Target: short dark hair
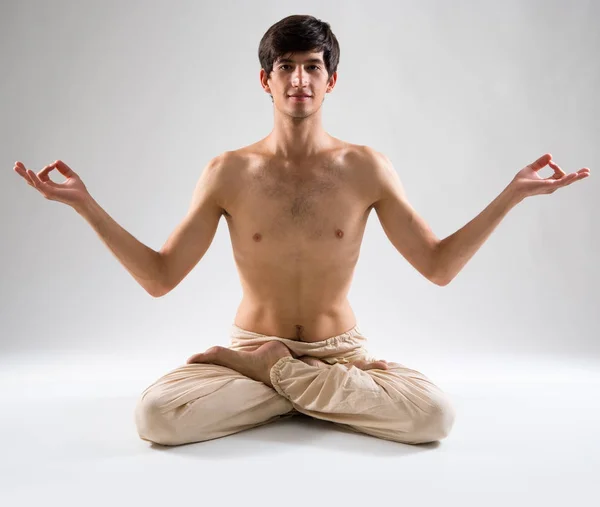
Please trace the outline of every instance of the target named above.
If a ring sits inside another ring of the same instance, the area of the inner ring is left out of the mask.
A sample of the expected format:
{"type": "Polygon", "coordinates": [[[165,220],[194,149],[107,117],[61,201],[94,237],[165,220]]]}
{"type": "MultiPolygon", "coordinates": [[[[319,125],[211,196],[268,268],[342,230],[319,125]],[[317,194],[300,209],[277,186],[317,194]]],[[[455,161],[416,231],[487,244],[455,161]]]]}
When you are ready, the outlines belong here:
{"type": "Polygon", "coordinates": [[[323,51],[323,58],[328,74],[328,80],[337,70],[340,54],[339,44],[328,23],[309,15],[291,15],[282,19],[270,27],[263,36],[259,44],[258,55],[261,66],[269,77],[277,59],[289,53],[310,51],[317,52],[323,51]]]}

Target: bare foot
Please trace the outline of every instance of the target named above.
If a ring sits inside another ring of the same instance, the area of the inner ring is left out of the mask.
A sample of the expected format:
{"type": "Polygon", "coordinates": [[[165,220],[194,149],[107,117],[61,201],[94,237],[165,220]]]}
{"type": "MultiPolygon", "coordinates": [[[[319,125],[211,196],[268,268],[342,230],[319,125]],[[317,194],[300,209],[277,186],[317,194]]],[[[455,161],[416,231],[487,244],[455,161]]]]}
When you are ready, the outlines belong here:
{"type": "Polygon", "coordinates": [[[187,361],[188,364],[195,363],[212,363],[230,368],[246,376],[255,380],[260,381],[273,388],[270,379],[270,371],[273,365],[280,359],[287,356],[293,357],[290,351],[286,345],[279,341],[274,340],[267,342],[251,352],[233,350],[226,347],[219,346],[215,346],[208,349],[203,353],[193,355],[187,361]]]}

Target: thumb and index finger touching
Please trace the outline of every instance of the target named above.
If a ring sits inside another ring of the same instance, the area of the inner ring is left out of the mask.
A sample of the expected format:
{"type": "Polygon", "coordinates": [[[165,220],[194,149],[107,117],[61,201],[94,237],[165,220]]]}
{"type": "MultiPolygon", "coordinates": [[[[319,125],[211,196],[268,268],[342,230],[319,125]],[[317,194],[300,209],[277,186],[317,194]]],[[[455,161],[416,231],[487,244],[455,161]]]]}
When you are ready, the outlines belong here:
{"type": "Polygon", "coordinates": [[[537,172],[548,164],[553,169],[554,173],[553,175],[545,179],[559,179],[563,177],[566,173],[556,164],[552,160],[552,156],[549,152],[540,157],[535,161],[528,166],[536,172],[537,172]]]}
{"type": "MultiPolygon", "coordinates": [[[[61,160],[57,160],[52,163],[47,165],[40,171],[36,174],[40,177],[46,175],[55,168],[63,175],[68,177],[74,173],[71,168],[61,160]]],[[[26,171],[30,171],[30,169],[27,169],[23,163],[18,160],[15,164],[15,168],[20,168],[26,171]]]]}
{"type": "Polygon", "coordinates": [[[31,183],[35,183],[37,179],[41,182],[53,187],[59,187],[60,185],[52,181],[48,176],[51,171],[56,168],[62,175],[68,178],[75,175],[74,171],[66,164],[62,160],[57,160],[52,163],[47,165],[37,173],[30,169],[26,168],[24,164],[19,161],[15,162],[15,170],[28,178],[31,183]]]}
{"type": "Polygon", "coordinates": [[[536,172],[537,172],[548,164],[553,170],[555,172],[549,177],[543,179],[544,181],[553,182],[567,178],[563,181],[569,182],[577,178],[581,172],[590,171],[585,168],[578,172],[568,174],[563,171],[556,163],[552,161],[552,154],[546,153],[536,160],[536,161],[529,165],[530,168],[536,172]]]}

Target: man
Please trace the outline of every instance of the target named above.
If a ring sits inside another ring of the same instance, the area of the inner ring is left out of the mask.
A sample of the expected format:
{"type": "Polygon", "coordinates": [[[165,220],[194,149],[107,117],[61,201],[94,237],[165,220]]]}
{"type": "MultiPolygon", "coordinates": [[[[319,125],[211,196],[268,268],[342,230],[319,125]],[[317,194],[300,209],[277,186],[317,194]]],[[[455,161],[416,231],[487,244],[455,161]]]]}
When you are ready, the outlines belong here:
{"type": "Polygon", "coordinates": [[[374,208],[388,238],[409,263],[431,282],[444,287],[455,277],[512,207],[529,195],[548,193],[590,175],[587,168],[567,176],[546,154],[520,171],[506,188],[480,215],[454,234],[440,241],[407,201],[399,177],[388,158],[370,147],[350,144],[325,133],[322,122],[322,102],[336,85],[339,45],[328,24],[309,16],[289,16],[270,27],[259,45],[260,83],[274,101],[274,128],[268,136],[253,144],[215,157],[203,168],[187,215],[158,252],[146,247],[113,221],[91,197],[79,177],[62,161],[56,161],[35,174],[18,162],[14,169],[48,198],[72,205],[91,225],[128,271],[152,296],[159,297],[173,290],[207,252],[222,215],[227,222],[244,295],[232,326],[230,347],[216,346],[190,357],[186,364],[164,375],[142,393],[134,414],[140,438],[167,446],[214,439],[299,413],[337,423],[353,430],[389,440],[413,444],[445,439],[454,423],[455,411],[447,395],[423,374],[400,364],[371,358],[346,296],[350,286],[369,212],[374,208]],[[56,167],[68,180],[56,185],[47,176],[56,167]],[[553,178],[541,179],[536,172],[547,164],[555,170],[553,178]]]}

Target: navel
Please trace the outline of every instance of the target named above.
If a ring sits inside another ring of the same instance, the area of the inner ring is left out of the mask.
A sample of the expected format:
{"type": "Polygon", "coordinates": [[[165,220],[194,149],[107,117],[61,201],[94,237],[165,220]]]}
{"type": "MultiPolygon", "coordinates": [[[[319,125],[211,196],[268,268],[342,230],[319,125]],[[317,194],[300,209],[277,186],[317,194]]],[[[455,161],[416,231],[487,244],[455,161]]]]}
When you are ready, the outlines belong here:
{"type": "Polygon", "coordinates": [[[304,327],[301,325],[296,325],[296,339],[301,340],[304,338],[304,327]]]}
{"type": "Polygon", "coordinates": [[[344,236],[344,232],[340,229],[337,229],[336,231],[336,235],[338,238],[342,238],[344,236]]]}
{"type": "Polygon", "coordinates": [[[260,233],[255,233],[253,236],[254,241],[258,242],[261,241],[262,237],[260,233]]]}

